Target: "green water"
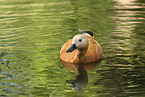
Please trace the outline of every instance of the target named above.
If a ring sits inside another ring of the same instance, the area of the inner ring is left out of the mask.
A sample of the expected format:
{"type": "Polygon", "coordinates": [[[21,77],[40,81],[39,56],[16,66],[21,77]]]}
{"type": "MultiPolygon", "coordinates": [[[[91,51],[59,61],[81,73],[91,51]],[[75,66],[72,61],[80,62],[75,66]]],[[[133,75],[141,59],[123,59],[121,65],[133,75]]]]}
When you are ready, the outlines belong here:
{"type": "Polygon", "coordinates": [[[144,0],[125,0],[131,2],[119,2],[123,0],[120,0],[57,0],[0,0],[0,97],[122,97],[145,97],[145,46],[145,4],[144,0]],[[76,71],[71,69],[72,67],[63,66],[59,59],[59,53],[62,45],[78,33],[77,28],[94,32],[95,38],[103,48],[104,57],[99,66],[93,65],[89,65],[93,67],[86,71],[84,67],[79,67],[80,76],[76,75],[76,71]],[[73,83],[81,84],[83,88],[74,90],[74,86],[70,85],[73,83]]]}

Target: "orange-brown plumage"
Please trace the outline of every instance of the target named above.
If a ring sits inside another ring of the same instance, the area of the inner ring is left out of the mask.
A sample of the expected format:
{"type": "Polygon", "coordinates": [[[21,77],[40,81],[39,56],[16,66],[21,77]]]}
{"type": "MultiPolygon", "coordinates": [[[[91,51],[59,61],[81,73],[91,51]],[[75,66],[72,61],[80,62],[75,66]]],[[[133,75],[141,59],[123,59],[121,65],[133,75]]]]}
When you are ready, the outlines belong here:
{"type": "Polygon", "coordinates": [[[94,40],[94,39],[91,35],[84,33],[83,34],[79,34],[75,36],[74,37],[74,38],[66,42],[62,47],[60,53],[60,59],[66,62],[77,63],[83,63],[94,62],[100,60],[103,56],[103,51],[101,47],[98,43],[98,42],[94,40]],[[83,41],[83,39],[86,40],[83,45],[83,42],[79,48],[79,45],[77,47],[77,49],[76,49],[71,52],[65,52],[70,48],[71,44],[77,44],[75,45],[79,44],[78,40],[80,38],[82,38],[83,41]],[[88,46],[86,42],[88,41],[88,46]],[[82,49],[81,47],[82,45],[82,49]]]}

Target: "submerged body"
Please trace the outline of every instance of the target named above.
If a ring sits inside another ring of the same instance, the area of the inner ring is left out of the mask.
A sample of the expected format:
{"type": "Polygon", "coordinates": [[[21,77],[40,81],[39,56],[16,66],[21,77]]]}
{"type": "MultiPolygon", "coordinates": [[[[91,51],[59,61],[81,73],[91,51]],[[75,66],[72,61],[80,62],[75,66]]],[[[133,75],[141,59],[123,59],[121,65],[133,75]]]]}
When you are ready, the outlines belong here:
{"type": "Polygon", "coordinates": [[[66,42],[62,47],[60,53],[60,59],[66,62],[77,63],[83,63],[94,62],[100,60],[103,56],[103,51],[101,47],[94,39],[91,35],[87,34],[82,33],[84,34],[79,34],[75,36],[74,37],[74,38],[66,42]],[[74,50],[71,50],[72,49],[74,50]]]}

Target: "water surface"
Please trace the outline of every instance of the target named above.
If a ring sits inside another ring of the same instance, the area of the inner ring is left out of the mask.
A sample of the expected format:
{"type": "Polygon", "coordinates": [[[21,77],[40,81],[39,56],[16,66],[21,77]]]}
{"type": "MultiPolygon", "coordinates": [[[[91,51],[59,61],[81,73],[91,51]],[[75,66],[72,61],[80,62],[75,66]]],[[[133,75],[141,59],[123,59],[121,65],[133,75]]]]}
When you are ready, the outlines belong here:
{"type": "Polygon", "coordinates": [[[0,0],[0,70],[0,96],[3,97],[16,97],[14,96],[33,97],[39,96],[46,97],[107,97],[121,97],[119,96],[128,97],[145,97],[145,60],[145,43],[144,45],[145,37],[145,4],[144,0],[125,0],[123,3],[122,0],[95,0],[91,1],[75,0],[43,0],[40,1],[36,0],[0,0]],[[74,36],[74,35],[79,33],[77,30],[78,28],[94,32],[95,38],[103,48],[104,54],[104,58],[100,64],[90,65],[86,67],[74,65],[72,68],[71,65],[62,65],[59,59],[59,52],[63,44],[74,36]],[[74,88],[74,84],[81,86],[83,88],[74,88]]]}

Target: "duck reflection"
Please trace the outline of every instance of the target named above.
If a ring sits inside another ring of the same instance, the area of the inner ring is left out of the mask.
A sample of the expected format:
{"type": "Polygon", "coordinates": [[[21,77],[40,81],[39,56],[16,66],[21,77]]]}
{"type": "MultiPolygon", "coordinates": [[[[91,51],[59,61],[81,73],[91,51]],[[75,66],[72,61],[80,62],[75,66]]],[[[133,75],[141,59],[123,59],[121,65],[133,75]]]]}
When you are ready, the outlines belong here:
{"type": "Polygon", "coordinates": [[[101,60],[95,62],[89,63],[83,63],[75,64],[67,62],[60,60],[61,64],[65,67],[66,67],[70,70],[75,70],[76,72],[76,76],[75,80],[67,80],[67,82],[70,82],[72,87],[72,90],[81,90],[87,86],[88,82],[88,77],[87,70],[92,70],[101,63],[101,60]]]}

